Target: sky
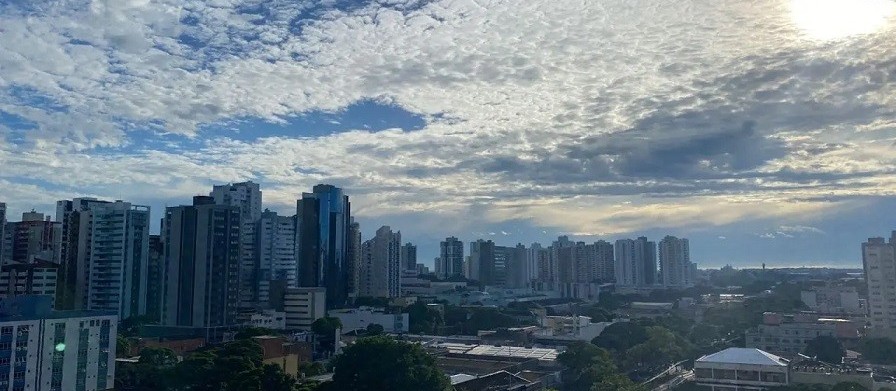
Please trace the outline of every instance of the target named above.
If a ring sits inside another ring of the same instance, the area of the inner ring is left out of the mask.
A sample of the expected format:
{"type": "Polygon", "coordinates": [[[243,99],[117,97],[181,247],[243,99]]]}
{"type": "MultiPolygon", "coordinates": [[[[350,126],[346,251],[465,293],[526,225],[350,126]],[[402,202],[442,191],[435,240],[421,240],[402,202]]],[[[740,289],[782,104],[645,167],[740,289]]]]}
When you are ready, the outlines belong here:
{"type": "Polygon", "coordinates": [[[7,202],[12,220],[28,209],[53,214],[55,201],[84,195],[150,205],[159,220],[165,206],[187,204],[193,195],[208,193],[214,184],[252,180],[261,184],[267,209],[294,214],[295,199],[319,182],[344,187],[367,239],[382,225],[388,225],[419,246],[419,259],[431,262],[442,238],[454,235],[467,242],[483,237],[504,245],[552,241],[560,234],[587,241],[645,235],[656,240],[667,234],[690,238],[692,259],[702,265],[859,266],[861,241],[896,229],[896,4],[893,0],[458,0],[290,1],[276,0],[0,0],[0,201],[7,202]]]}

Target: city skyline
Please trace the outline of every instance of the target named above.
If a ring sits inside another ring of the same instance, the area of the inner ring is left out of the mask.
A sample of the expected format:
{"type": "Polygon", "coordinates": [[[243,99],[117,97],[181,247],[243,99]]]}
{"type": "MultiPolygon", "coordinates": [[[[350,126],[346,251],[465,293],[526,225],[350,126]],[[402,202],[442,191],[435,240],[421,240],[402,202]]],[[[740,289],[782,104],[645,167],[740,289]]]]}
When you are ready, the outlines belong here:
{"type": "MultiPolygon", "coordinates": [[[[483,233],[472,232],[468,238],[463,237],[459,238],[460,243],[464,244],[464,256],[469,256],[469,249],[465,248],[471,243],[480,240],[494,241],[495,245],[500,247],[513,246],[521,244],[527,248],[534,244],[548,246],[559,237],[569,237],[570,243],[583,242],[590,244],[608,240],[612,243],[618,240],[644,240],[651,239],[655,251],[659,251],[658,240],[674,234],[661,230],[648,230],[656,235],[625,234],[601,236],[585,235],[575,235],[574,233],[556,232],[556,236],[548,237],[545,230],[540,238],[532,242],[514,242],[511,235],[506,232],[497,233],[493,232],[483,233]]],[[[861,268],[861,253],[857,264],[821,263],[778,263],[758,260],[753,263],[717,262],[707,261],[698,257],[694,258],[702,269],[709,268],[717,268],[729,265],[742,268],[779,267],[828,267],[861,268]]],[[[431,242],[422,242],[409,239],[401,242],[402,246],[409,244],[420,248],[424,251],[420,257],[416,257],[419,263],[429,267],[431,271],[435,272],[435,265],[433,259],[438,259],[440,255],[440,243],[444,241],[446,237],[456,239],[456,235],[449,235],[431,242]]],[[[269,205],[260,198],[265,188],[257,183],[251,182],[216,184],[210,186],[213,190],[209,193],[212,198],[218,189],[231,188],[241,188],[247,185],[254,187],[257,196],[250,197],[253,210],[264,210],[262,214],[277,215],[277,211],[270,210],[269,205]]],[[[159,224],[160,219],[151,214],[150,219],[150,234],[159,235],[162,228],[159,224]]],[[[373,240],[376,236],[376,229],[361,227],[361,235],[362,241],[373,240]]],[[[35,214],[43,214],[55,221],[55,215],[31,208],[31,210],[23,211],[21,217],[31,218],[35,214]]],[[[295,219],[295,205],[292,210],[286,209],[285,213],[278,215],[283,219],[295,219]]],[[[18,221],[14,214],[10,214],[10,209],[6,207],[6,219],[11,222],[18,221]]],[[[658,253],[653,255],[654,261],[659,265],[658,253]]],[[[108,199],[100,199],[96,202],[112,202],[108,199]]],[[[332,187],[328,184],[319,184],[315,186],[332,187]]],[[[783,232],[777,232],[783,236],[793,236],[783,232]]],[[[793,227],[798,230],[810,227],[793,227]]],[[[411,233],[410,237],[418,237],[411,233]]],[[[345,193],[346,197],[352,194],[345,193]]],[[[353,220],[357,217],[352,215],[353,220]]]]}
{"type": "Polygon", "coordinates": [[[583,240],[672,235],[693,240],[692,258],[704,265],[859,265],[861,256],[851,245],[892,227],[883,210],[896,209],[896,159],[893,149],[896,85],[889,70],[896,59],[896,2],[869,0],[861,8],[839,0],[812,6],[803,0],[722,1],[670,3],[656,0],[591,2],[557,1],[506,2],[422,1],[251,2],[238,0],[213,6],[164,0],[164,6],[146,1],[33,3],[8,1],[0,6],[0,64],[0,186],[13,218],[32,208],[48,214],[54,201],[79,196],[126,200],[160,211],[186,202],[215,183],[254,181],[264,186],[267,208],[286,215],[301,192],[320,182],[332,183],[353,196],[353,212],[367,234],[385,224],[401,230],[409,242],[420,243],[420,258],[429,263],[443,237],[454,235],[465,241],[491,237],[503,245],[545,243],[564,233],[583,240]]]}

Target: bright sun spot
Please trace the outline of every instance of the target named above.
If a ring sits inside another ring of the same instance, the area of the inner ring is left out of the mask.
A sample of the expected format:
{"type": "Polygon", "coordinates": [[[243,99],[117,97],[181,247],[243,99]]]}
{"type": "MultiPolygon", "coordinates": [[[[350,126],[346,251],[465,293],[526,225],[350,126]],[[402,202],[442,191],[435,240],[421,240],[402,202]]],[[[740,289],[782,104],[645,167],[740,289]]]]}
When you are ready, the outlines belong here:
{"type": "Polygon", "coordinates": [[[793,20],[796,26],[812,39],[821,40],[834,40],[856,35],[872,33],[885,26],[896,10],[896,0],[790,0],[790,7],[793,20]]]}

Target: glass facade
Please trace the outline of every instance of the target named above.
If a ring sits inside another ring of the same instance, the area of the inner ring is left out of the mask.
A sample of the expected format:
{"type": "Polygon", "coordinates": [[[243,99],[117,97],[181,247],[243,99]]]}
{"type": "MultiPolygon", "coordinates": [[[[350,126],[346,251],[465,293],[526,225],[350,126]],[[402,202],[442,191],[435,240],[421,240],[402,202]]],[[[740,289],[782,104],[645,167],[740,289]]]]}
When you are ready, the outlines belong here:
{"type": "Polygon", "coordinates": [[[300,256],[299,277],[300,285],[304,287],[325,287],[327,291],[327,308],[336,308],[344,306],[348,298],[350,271],[350,267],[348,263],[347,244],[350,221],[350,204],[342,189],[331,185],[316,185],[311,193],[304,193],[302,199],[298,201],[297,212],[299,217],[300,241],[300,256]]]}

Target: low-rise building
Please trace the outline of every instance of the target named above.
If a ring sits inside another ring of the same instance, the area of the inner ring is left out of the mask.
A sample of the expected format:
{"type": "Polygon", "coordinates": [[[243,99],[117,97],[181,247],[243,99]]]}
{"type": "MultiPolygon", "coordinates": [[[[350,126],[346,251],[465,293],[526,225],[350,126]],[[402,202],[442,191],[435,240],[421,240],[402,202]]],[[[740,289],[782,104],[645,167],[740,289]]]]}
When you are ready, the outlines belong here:
{"type": "Polygon", "coordinates": [[[694,370],[695,380],[698,385],[707,387],[714,391],[749,391],[764,390],[789,384],[788,360],[760,350],[751,348],[729,348],[722,351],[701,357],[695,361],[694,370]]]}
{"type": "Polygon", "coordinates": [[[326,316],[326,288],[289,288],[284,290],[283,299],[282,310],[285,314],[285,329],[290,330],[310,330],[312,324],[315,321],[326,316]]]}
{"type": "Polygon", "coordinates": [[[591,341],[602,333],[605,328],[615,322],[605,322],[591,323],[592,318],[585,316],[539,316],[538,319],[540,329],[534,333],[534,337],[549,337],[553,339],[559,339],[583,341],[591,341]]]}
{"type": "Polygon", "coordinates": [[[760,349],[780,355],[791,357],[803,352],[808,342],[819,336],[829,336],[844,340],[855,340],[859,338],[862,325],[848,319],[820,318],[816,313],[801,313],[789,315],[768,312],[763,315],[763,323],[745,333],[746,347],[760,349]]]}
{"type": "Polygon", "coordinates": [[[276,365],[282,369],[284,373],[294,375],[298,373],[299,363],[311,361],[312,352],[310,344],[299,342],[290,342],[286,338],[277,336],[258,336],[251,338],[263,348],[263,363],[276,365]]]}
{"type": "Polygon", "coordinates": [[[116,311],[53,311],[50,296],[40,295],[36,296],[21,296],[0,300],[0,389],[17,390],[50,391],[72,390],[79,391],[107,390],[114,387],[117,328],[118,315],[116,311]]]}
{"type": "Polygon", "coordinates": [[[252,314],[247,324],[247,326],[265,328],[275,330],[284,330],[287,328],[286,323],[286,313],[277,311],[263,311],[261,312],[252,314]]]}
{"type": "Polygon", "coordinates": [[[654,319],[672,315],[674,311],[674,303],[662,302],[632,302],[628,307],[617,310],[616,314],[620,317],[632,319],[645,318],[654,319]]]}
{"type": "Polygon", "coordinates": [[[807,307],[813,311],[823,314],[864,315],[867,310],[863,304],[855,287],[833,283],[827,283],[824,285],[818,286],[814,286],[807,290],[801,292],[801,300],[807,307]]]}
{"type": "Polygon", "coordinates": [[[370,324],[378,324],[383,327],[385,333],[402,334],[408,333],[409,327],[409,313],[389,313],[384,309],[368,307],[361,307],[353,309],[330,310],[328,316],[340,319],[343,327],[341,331],[345,334],[357,331],[365,330],[370,324]]]}

